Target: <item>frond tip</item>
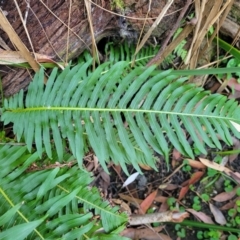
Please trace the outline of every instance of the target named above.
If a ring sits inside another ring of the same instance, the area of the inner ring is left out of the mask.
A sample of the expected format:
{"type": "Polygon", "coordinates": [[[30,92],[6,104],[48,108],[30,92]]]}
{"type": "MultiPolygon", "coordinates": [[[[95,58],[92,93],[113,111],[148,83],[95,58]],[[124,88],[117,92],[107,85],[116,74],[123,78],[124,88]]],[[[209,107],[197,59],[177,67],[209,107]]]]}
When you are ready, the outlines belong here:
{"type": "Polygon", "coordinates": [[[52,138],[60,160],[64,153],[63,139],[67,138],[69,147],[81,166],[83,157],[90,146],[94,150],[102,166],[107,170],[106,162],[110,160],[119,165],[127,172],[126,163],[130,163],[139,171],[139,163],[148,165],[155,168],[154,152],[164,155],[167,160],[170,149],[169,142],[179,151],[183,154],[194,158],[193,153],[187,137],[188,133],[200,152],[206,153],[205,146],[221,148],[220,140],[231,146],[232,142],[231,134],[240,136],[230,121],[238,123],[240,119],[236,119],[240,112],[237,102],[228,99],[224,96],[217,94],[212,94],[192,84],[185,84],[186,78],[178,78],[169,71],[158,72],[152,67],[145,69],[137,67],[129,71],[128,63],[123,61],[117,63],[109,67],[110,63],[103,63],[93,72],[91,72],[91,59],[72,68],[68,67],[58,75],[54,68],[45,88],[43,84],[43,69],[36,75],[29,87],[25,102],[22,92],[5,101],[2,118],[5,124],[13,122],[16,135],[18,140],[24,137],[30,151],[34,142],[40,157],[45,147],[48,157],[52,156],[52,138]]]}

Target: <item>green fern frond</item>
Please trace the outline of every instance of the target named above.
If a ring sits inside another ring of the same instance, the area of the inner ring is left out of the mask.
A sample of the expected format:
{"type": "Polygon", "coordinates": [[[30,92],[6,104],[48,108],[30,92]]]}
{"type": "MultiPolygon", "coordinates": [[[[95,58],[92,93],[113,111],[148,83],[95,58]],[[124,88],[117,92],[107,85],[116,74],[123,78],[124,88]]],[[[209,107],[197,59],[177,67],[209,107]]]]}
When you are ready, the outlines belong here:
{"type": "Polygon", "coordinates": [[[230,122],[239,122],[240,111],[237,103],[233,100],[228,100],[225,96],[217,94],[212,95],[208,92],[191,84],[185,84],[186,78],[178,78],[169,71],[156,73],[155,67],[146,68],[137,67],[129,71],[128,62],[120,61],[106,71],[110,63],[104,63],[91,73],[91,58],[89,61],[80,64],[71,69],[68,67],[57,77],[57,70],[54,69],[45,88],[43,84],[43,70],[38,73],[29,87],[25,101],[23,97],[23,91],[4,102],[4,111],[2,117],[5,124],[13,122],[16,135],[18,140],[24,137],[29,150],[33,149],[31,144],[36,143],[37,153],[41,156],[44,147],[48,156],[52,157],[52,149],[51,140],[53,140],[60,160],[64,153],[63,139],[68,139],[69,147],[81,167],[83,157],[89,147],[93,149],[103,167],[107,171],[106,163],[111,159],[126,171],[126,163],[130,163],[139,171],[139,163],[155,167],[155,162],[152,156],[154,151],[165,156],[167,161],[171,145],[168,141],[185,156],[195,157],[183,129],[187,131],[201,153],[206,153],[205,144],[212,148],[216,147],[221,149],[220,139],[229,145],[233,144],[231,134],[239,137],[239,134],[230,122]],[[137,158],[140,150],[144,156],[144,160],[137,158]]]}
{"type": "MultiPolygon", "coordinates": [[[[96,231],[102,227],[106,232],[110,233],[123,224],[127,222],[127,215],[118,213],[118,208],[111,208],[108,203],[103,201],[97,189],[88,187],[92,180],[91,176],[88,172],[81,170],[77,167],[68,168],[68,167],[50,169],[26,173],[27,168],[39,160],[37,153],[29,154],[26,146],[12,146],[6,145],[0,147],[0,165],[2,166],[0,170],[0,203],[1,207],[0,212],[0,227],[1,231],[0,236],[1,239],[23,239],[33,233],[35,237],[31,236],[31,240],[36,238],[45,239],[55,239],[59,238],[68,239],[77,239],[72,236],[84,236],[88,239],[97,236],[96,231]],[[92,209],[95,215],[100,215],[101,222],[93,221],[93,215],[90,211],[92,209]],[[23,236],[20,230],[26,234],[23,236]]],[[[70,155],[66,155],[63,159],[68,159],[70,155]]]]}
{"type": "MultiPolygon", "coordinates": [[[[124,41],[123,44],[115,44],[111,42],[106,44],[105,49],[105,53],[107,57],[107,61],[108,61],[112,64],[116,63],[120,61],[126,61],[130,63],[132,63],[134,54],[135,54],[136,48],[135,44],[124,41]]],[[[135,66],[140,66],[144,67],[149,61],[152,58],[156,55],[159,50],[159,46],[154,47],[152,46],[144,46],[138,53],[136,56],[135,61],[135,66]]]]}

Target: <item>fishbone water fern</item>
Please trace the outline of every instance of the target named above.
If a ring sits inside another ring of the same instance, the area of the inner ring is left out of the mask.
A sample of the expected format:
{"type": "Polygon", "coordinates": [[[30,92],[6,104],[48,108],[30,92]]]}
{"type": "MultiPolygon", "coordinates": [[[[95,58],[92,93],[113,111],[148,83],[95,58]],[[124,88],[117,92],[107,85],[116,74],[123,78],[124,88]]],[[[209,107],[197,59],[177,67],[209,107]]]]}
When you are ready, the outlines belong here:
{"type": "MultiPolygon", "coordinates": [[[[110,238],[126,239],[116,235],[122,229],[121,225],[127,222],[127,216],[124,214],[119,214],[117,208],[110,208],[109,204],[103,201],[96,188],[90,188],[87,186],[91,183],[92,179],[89,173],[74,166],[70,168],[66,166],[61,168],[59,167],[37,171],[31,168],[32,164],[38,164],[39,158],[36,152],[29,154],[26,146],[11,146],[7,144],[4,146],[0,146],[0,203],[1,207],[0,212],[0,239],[50,239],[112,239],[110,238]],[[93,214],[97,214],[101,216],[101,221],[93,220],[93,214]],[[106,234],[100,231],[103,226],[106,234]],[[93,209],[93,213],[88,210],[93,209]]],[[[62,160],[69,163],[73,160],[72,156],[65,153],[62,160]]],[[[42,158],[40,164],[45,160],[42,158]]]]}
{"type": "Polygon", "coordinates": [[[11,146],[7,144],[0,146],[0,239],[125,239],[116,235],[124,228],[123,224],[127,222],[127,215],[118,213],[118,208],[111,208],[107,202],[102,201],[100,196],[96,189],[88,186],[91,181],[91,175],[82,169],[82,159],[89,150],[94,151],[103,167],[107,172],[106,162],[111,161],[122,166],[127,173],[127,164],[131,164],[139,171],[139,162],[155,168],[156,160],[153,156],[155,152],[164,155],[167,161],[171,146],[176,147],[181,153],[193,157],[193,152],[186,137],[190,136],[199,150],[206,153],[205,144],[211,147],[221,148],[220,140],[230,145],[232,144],[231,134],[240,137],[232,123],[239,123],[240,110],[236,102],[218,94],[212,95],[208,92],[191,84],[186,84],[187,77],[179,77],[172,71],[159,72],[153,67],[144,69],[139,61],[139,67],[131,69],[128,61],[121,61],[104,63],[98,66],[96,70],[92,71],[92,58],[86,53],[79,64],[73,68],[69,66],[58,75],[57,68],[53,70],[46,85],[43,84],[44,76],[43,69],[35,76],[25,97],[22,91],[4,102],[2,118],[5,124],[13,122],[13,129],[18,141],[26,140],[26,146],[11,146]],[[80,169],[76,166],[41,170],[33,172],[30,167],[49,159],[53,162],[68,163],[77,160],[80,169]],[[95,214],[100,215],[100,221],[93,218],[95,214]],[[73,155],[65,153],[70,149],[73,155]],[[105,232],[100,231],[103,226],[105,232]]]}
{"type": "Polygon", "coordinates": [[[52,153],[52,138],[58,154],[58,158],[62,160],[64,151],[63,140],[67,139],[71,151],[81,167],[84,154],[93,149],[103,167],[107,172],[106,162],[112,161],[116,164],[120,164],[124,171],[127,172],[126,163],[132,164],[137,171],[141,171],[138,164],[145,164],[155,168],[156,161],[153,157],[154,152],[163,155],[167,160],[172,145],[185,156],[195,157],[183,131],[186,130],[200,152],[206,153],[205,144],[213,148],[221,148],[220,139],[228,145],[232,144],[231,133],[238,137],[240,135],[233,126],[231,122],[239,123],[240,110],[237,103],[233,100],[228,100],[224,95],[210,93],[192,84],[186,84],[187,77],[178,78],[171,71],[157,72],[154,66],[148,68],[136,67],[130,71],[128,62],[121,61],[113,65],[107,62],[100,65],[92,73],[91,68],[91,57],[87,62],[83,62],[72,68],[68,66],[61,74],[57,75],[57,69],[54,69],[45,87],[43,83],[44,74],[43,69],[37,74],[30,85],[25,100],[23,91],[4,102],[4,106],[2,118],[5,124],[13,122],[13,128],[18,140],[24,138],[30,152],[34,143],[40,158],[44,148],[51,159],[52,153]]]}

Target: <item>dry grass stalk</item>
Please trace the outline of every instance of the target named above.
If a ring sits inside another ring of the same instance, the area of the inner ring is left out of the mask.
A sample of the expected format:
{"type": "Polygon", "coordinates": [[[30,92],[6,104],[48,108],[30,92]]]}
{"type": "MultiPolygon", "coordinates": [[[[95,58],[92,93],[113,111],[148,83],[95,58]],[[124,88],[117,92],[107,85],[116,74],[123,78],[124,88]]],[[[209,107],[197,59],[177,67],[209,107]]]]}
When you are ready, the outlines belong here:
{"type": "Polygon", "coordinates": [[[14,46],[15,45],[17,47],[21,54],[26,60],[30,65],[35,72],[37,72],[40,68],[38,64],[26,47],[17,34],[3,13],[2,9],[0,7],[0,24],[3,30],[6,32],[10,39],[14,46]]]}

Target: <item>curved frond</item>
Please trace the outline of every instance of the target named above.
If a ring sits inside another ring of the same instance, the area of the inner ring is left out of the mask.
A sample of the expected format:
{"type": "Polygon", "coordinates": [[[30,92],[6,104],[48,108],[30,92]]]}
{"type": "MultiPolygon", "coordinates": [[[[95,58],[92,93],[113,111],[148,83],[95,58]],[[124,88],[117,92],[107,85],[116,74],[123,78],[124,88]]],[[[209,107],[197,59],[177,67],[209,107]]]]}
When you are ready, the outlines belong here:
{"type": "Polygon", "coordinates": [[[178,78],[169,71],[157,72],[153,66],[146,69],[139,67],[129,70],[128,62],[122,61],[115,64],[109,68],[109,63],[100,64],[94,72],[90,71],[91,59],[72,68],[68,67],[58,75],[56,68],[52,73],[46,86],[43,85],[43,70],[38,73],[29,87],[25,102],[22,92],[5,101],[2,119],[6,123],[13,122],[18,141],[24,136],[28,149],[32,150],[32,144],[35,143],[39,157],[45,147],[48,157],[52,156],[51,138],[53,140],[60,160],[62,159],[64,150],[63,139],[67,139],[69,147],[81,167],[83,156],[90,147],[94,150],[102,166],[107,171],[106,162],[112,160],[127,172],[126,163],[130,163],[139,171],[139,163],[155,167],[154,152],[164,155],[167,162],[170,149],[169,141],[178,151],[187,156],[194,157],[191,147],[187,139],[188,133],[200,152],[206,153],[205,146],[221,148],[220,140],[231,146],[232,142],[231,133],[239,138],[239,134],[230,122],[239,122],[239,108],[237,102],[228,99],[224,96],[217,94],[212,94],[192,84],[185,84],[186,78],[178,78]]]}
{"type": "MultiPolygon", "coordinates": [[[[108,202],[103,201],[97,189],[88,187],[92,180],[90,173],[80,169],[76,166],[71,168],[67,166],[61,168],[54,166],[56,168],[37,171],[27,172],[30,166],[40,160],[37,153],[29,154],[26,146],[12,146],[6,145],[0,147],[0,165],[3,166],[0,170],[0,203],[1,207],[0,212],[0,226],[1,230],[0,239],[24,239],[28,236],[30,237],[26,239],[76,239],[81,236],[84,239],[91,239],[98,235],[97,230],[103,227],[106,232],[111,234],[112,231],[127,222],[127,215],[118,213],[118,208],[111,208],[108,202]],[[93,220],[93,215],[100,215],[100,221],[93,220]],[[90,210],[94,211],[91,214],[90,210]]],[[[69,159],[69,155],[65,154],[63,160],[69,159]]]]}

